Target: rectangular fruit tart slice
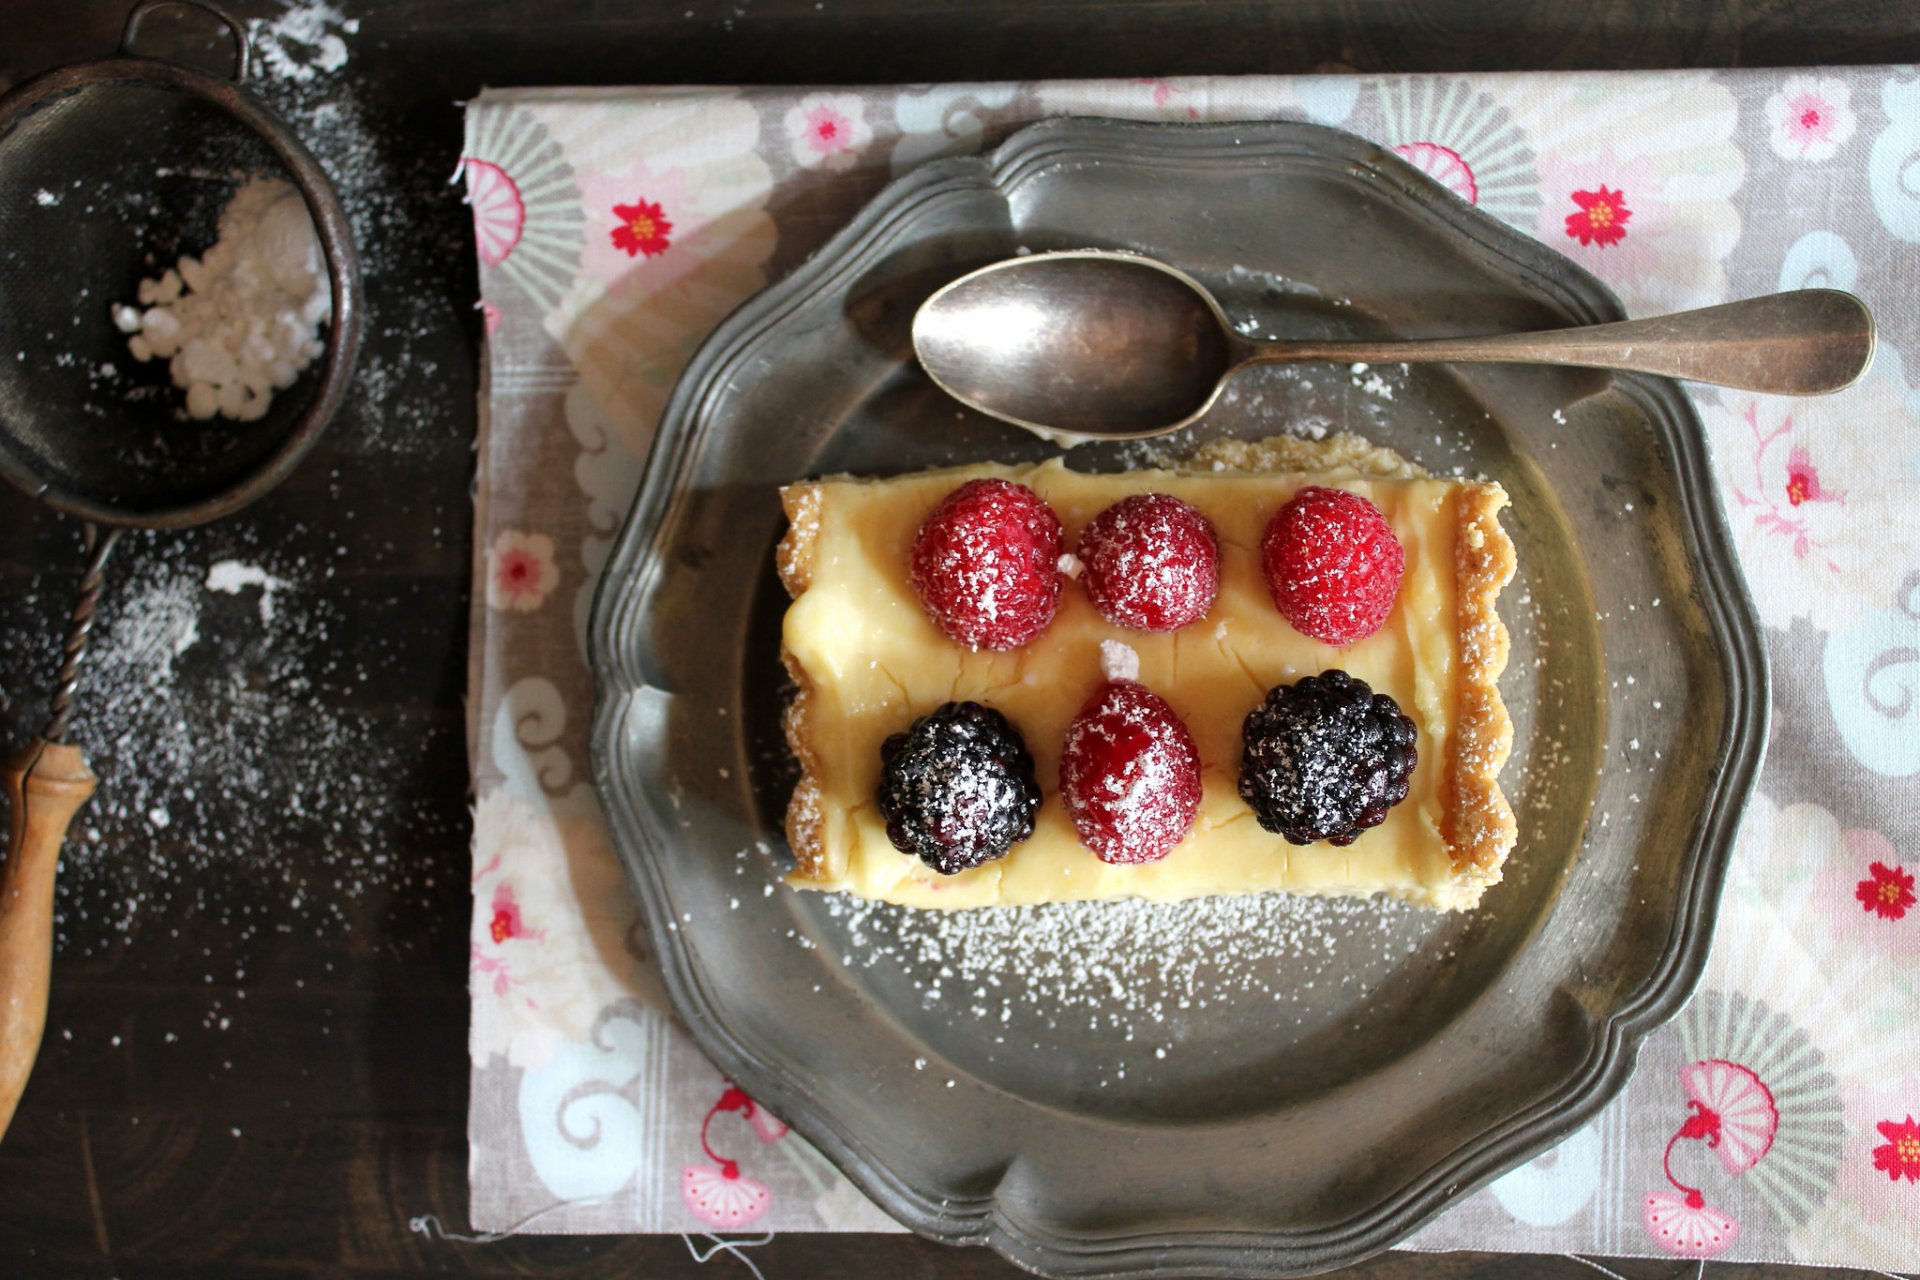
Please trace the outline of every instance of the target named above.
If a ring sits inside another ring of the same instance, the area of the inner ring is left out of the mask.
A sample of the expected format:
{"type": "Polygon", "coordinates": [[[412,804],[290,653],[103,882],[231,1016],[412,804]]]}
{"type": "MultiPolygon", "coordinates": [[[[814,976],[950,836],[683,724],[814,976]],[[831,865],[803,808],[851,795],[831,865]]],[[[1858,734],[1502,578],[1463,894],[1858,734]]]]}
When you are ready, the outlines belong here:
{"type": "Polygon", "coordinates": [[[785,726],[803,770],[787,814],[796,886],[936,909],[1122,897],[1166,900],[1263,891],[1394,897],[1447,910],[1473,906],[1499,878],[1517,827],[1498,780],[1513,734],[1497,685],[1509,648],[1495,600],[1514,572],[1514,550],[1497,517],[1508,495],[1496,484],[1433,477],[1352,436],[1217,443],[1180,468],[1088,475],[1055,460],[1029,466],[973,465],[876,480],[841,477],[792,484],[781,492],[789,523],[777,564],[792,601],[783,623],[783,659],[797,688],[785,726]]]}

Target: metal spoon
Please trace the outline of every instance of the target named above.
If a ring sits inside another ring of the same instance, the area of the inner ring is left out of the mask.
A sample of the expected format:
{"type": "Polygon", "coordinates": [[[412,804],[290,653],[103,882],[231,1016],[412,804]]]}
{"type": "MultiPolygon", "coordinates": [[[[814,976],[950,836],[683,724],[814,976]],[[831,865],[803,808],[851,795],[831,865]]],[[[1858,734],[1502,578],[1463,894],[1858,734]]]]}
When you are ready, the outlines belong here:
{"type": "Polygon", "coordinates": [[[1836,391],[1856,381],[1871,361],[1876,339],[1871,314],[1857,297],[1824,288],[1781,293],[1667,316],[1550,331],[1426,340],[1259,341],[1237,335],[1210,291],[1184,273],[1147,257],[1106,250],[1035,254],[991,264],[942,287],[918,309],[912,328],[915,351],[934,383],[976,409],[1063,443],[1146,437],[1178,430],[1206,413],[1231,375],[1250,364],[1275,362],[1522,362],[1644,372],[1756,391],[1802,395],[1836,391]]]}

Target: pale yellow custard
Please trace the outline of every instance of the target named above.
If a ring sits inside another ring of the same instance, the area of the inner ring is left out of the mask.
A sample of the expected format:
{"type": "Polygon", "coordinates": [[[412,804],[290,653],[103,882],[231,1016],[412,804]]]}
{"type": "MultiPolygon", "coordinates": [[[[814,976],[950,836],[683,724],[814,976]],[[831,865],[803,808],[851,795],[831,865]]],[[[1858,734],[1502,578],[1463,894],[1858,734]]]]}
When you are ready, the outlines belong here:
{"type": "Polygon", "coordinates": [[[788,736],[804,768],[787,820],[798,864],[788,883],[931,909],[1132,896],[1164,900],[1269,890],[1359,896],[1381,893],[1444,909],[1472,906],[1498,877],[1516,828],[1496,780],[1512,735],[1496,683],[1508,644],[1493,601],[1513,570],[1512,548],[1496,517],[1508,499],[1498,485],[1361,471],[1147,470],[1101,475],[1074,472],[1057,459],[1031,466],[974,465],[877,481],[839,478],[796,484],[782,491],[791,526],[780,548],[780,572],[794,598],[783,623],[784,658],[799,690],[788,716],[788,736]],[[1220,591],[1207,617],[1169,635],[1131,631],[1101,619],[1076,581],[1066,583],[1058,615],[1038,638],[1017,652],[971,652],[948,638],[928,619],[909,581],[910,547],[927,512],[958,484],[987,475],[1028,484],[1054,507],[1071,549],[1085,523],[1127,494],[1161,491],[1191,503],[1210,518],[1221,542],[1220,591]],[[1296,846],[1261,828],[1237,792],[1243,719],[1274,685],[1337,666],[1394,698],[1416,725],[1418,760],[1407,799],[1348,847],[1296,846]],[[1144,865],[1106,865],[1081,844],[1058,792],[1060,747],[1069,722],[1102,678],[1100,643],[1112,638],[1138,652],[1139,678],[1185,719],[1203,762],[1203,799],[1192,831],[1164,860],[1144,865]],[[976,700],[1000,710],[1022,733],[1045,794],[1033,835],[999,860],[947,877],[890,845],[876,803],[881,741],[948,700],[976,700]],[[1306,483],[1351,489],[1382,510],[1406,552],[1396,608],[1378,633],[1342,650],[1297,633],[1277,612],[1262,575],[1258,546],[1269,519],[1306,483]]]}

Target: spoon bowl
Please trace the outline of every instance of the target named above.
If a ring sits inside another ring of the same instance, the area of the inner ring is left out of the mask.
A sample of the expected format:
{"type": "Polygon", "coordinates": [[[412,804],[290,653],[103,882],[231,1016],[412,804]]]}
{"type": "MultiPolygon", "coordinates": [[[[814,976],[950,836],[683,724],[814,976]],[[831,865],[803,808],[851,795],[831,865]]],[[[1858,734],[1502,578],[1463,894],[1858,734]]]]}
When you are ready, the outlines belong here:
{"type": "Polygon", "coordinates": [[[913,342],[923,368],[944,391],[986,413],[1026,427],[1087,438],[1123,438],[1175,429],[1205,412],[1240,356],[1228,319],[1205,287],[1183,272],[1149,258],[1087,251],[1033,255],[990,265],[954,281],[929,298],[914,317],[913,342]]]}
{"type": "Polygon", "coordinates": [[[1821,289],[1786,292],[1660,317],[1540,332],[1441,339],[1364,341],[1259,341],[1240,337],[1206,286],[1171,266],[1137,254],[1087,250],[1028,255],[988,265],[949,283],[920,306],[912,326],[914,349],[930,378],[955,399],[1062,444],[1156,436],[1184,428],[1206,413],[1233,373],[1249,364],[1281,362],[1463,362],[1544,363],[1649,373],[1756,391],[1801,395],[1838,391],[1858,379],[1871,362],[1876,339],[1871,313],[1853,294],[1821,289]]]}

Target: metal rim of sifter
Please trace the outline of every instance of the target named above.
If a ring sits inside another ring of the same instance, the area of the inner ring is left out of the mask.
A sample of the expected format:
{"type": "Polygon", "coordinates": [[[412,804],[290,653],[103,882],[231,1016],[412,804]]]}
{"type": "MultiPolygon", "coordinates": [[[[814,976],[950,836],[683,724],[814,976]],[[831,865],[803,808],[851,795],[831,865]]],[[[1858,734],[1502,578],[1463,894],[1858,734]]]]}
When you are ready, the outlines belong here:
{"type": "Polygon", "coordinates": [[[208,0],[140,0],[129,13],[116,55],[61,67],[25,82],[0,97],[0,174],[6,173],[6,143],[18,125],[51,104],[99,88],[130,84],[166,88],[189,94],[219,110],[264,142],[282,165],[305,201],[326,261],[332,297],[332,314],[316,390],[275,450],[233,484],[196,502],[130,508],[49,480],[0,428],[0,476],[47,506],[98,525],[176,530],[220,518],[244,507],[284,480],[317,440],[345,397],[358,351],[362,326],[361,278],[349,220],[328,177],[299,138],[243,88],[252,62],[245,28],[236,18],[208,0]],[[235,58],[228,78],[134,52],[140,29],[147,16],[162,8],[196,9],[221,23],[232,37],[235,58]]]}

